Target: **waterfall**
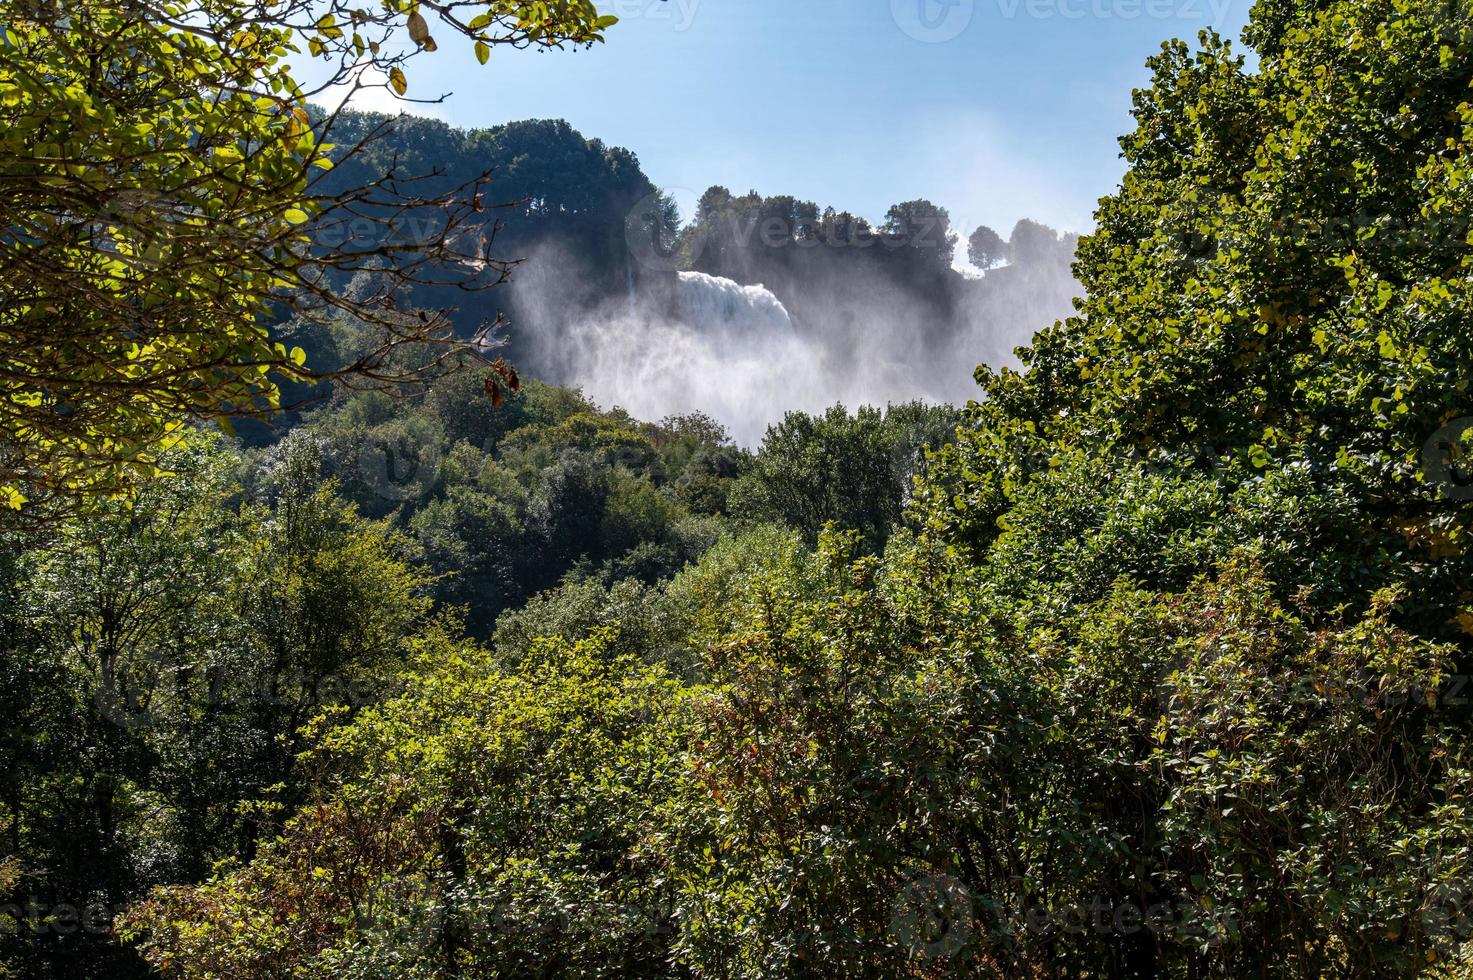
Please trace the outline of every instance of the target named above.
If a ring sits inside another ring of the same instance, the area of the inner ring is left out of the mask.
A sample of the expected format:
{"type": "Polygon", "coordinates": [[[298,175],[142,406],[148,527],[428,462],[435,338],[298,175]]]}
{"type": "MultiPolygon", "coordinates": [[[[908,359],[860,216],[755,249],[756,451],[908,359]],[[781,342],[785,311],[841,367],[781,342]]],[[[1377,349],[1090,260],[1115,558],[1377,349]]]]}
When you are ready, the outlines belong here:
{"type": "Polygon", "coordinates": [[[674,317],[646,310],[587,318],[564,326],[559,337],[559,355],[585,392],[602,405],[619,405],[639,418],[655,420],[669,414],[703,411],[729,425],[734,438],[743,445],[756,446],[767,426],[789,409],[817,410],[828,404],[832,394],[820,383],[822,354],[813,343],[800,337],[783,303],[767,289],[697,272],[681,272],[678,279],[674,317]]]}
{"type": "Polygon", "coordinates": [[[680,272],[678,300],[681,319],[698,332],[713,339],[740,340],[769,337],[788,337],[794,333],[794,325],[788,312],[780,300],[762,285],[743,285],[731,280],[698,272],[680,272]]]}
{"type": "Polygon", "coordinates": [[[513,330],[536,352],[525,361],[529,373],[578,388],[603,407],[619,406],[638,419],[656,421],[669,415],[704,411],[728,426],[735,441],[752,448],[787,411],[819,412],[839,402],[850,408],[913,400],[960,403],[977,393],[970,367],[980,361],[1008,364],[1010,343],[1054,309],[1068,308],[1067,272],[1048,282],[1020,278],[1012,267],[995,268],[984,281],[964,282],[952,320],[939,323],[919,314],[930,308],[914,294],[887,281],[822,281],[789,298],[803,304],[796,318],[770,289],[697,272],[639,271],[631,257],[626,265],[624,291],[615,288],[596,306],[583,306],[574,286],[594,276],[558,247],[548,245],[534,254],[513,282],[518,318],[513,330]]]}

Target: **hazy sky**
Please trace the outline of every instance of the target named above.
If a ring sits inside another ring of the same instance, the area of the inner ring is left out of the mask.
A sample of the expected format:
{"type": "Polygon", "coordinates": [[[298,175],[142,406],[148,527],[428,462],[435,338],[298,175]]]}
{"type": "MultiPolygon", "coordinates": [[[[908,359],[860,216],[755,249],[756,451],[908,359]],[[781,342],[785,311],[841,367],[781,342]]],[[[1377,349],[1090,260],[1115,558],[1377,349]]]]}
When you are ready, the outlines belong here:
{"type": "MultiPolygon", "coordinates": [[[[1147,80],[1143,62],[1168,37],[1194,38],[1206,26],[1236,38],[1246,20],[1251,0],[602,0],[599,8],[622,17],[604,45],[589,51],[544,53],[497,51],[483,68],[463,46],[443,39],[439,51],[412,62],[410,95],[450,95],[442,105],[411,109],[467,128],[532,117],[564,117],[585,134],[635,151],[653,182],[676,193],[688,218],[695,195],[712,184],[794,195],[878,219],[891,203],[923,196],[947,207],[964,232],[984,222],[1005,233],[1017,218],[1029,217],[1072,230],[1088,228],[1094,200],[1114,187],[1122,171],[1116,138],[1128,129],[1131,89],[1147,80]]],[[[366,100],[365,108],[383,108],[392,99],[380,91],[366,100]]]]}

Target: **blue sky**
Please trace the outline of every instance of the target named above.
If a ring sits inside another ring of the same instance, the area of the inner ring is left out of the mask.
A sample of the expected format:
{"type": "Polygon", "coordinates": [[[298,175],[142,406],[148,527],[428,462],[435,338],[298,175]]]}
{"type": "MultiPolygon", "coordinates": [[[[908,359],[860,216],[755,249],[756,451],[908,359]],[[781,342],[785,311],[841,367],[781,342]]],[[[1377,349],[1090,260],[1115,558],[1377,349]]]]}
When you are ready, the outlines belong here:
{"type": "MultiPolygon", "coordinates": [[[[410,95],[450,95],[441,105],[410,109],[474,128],[527,117],[564,117],[585,134],[635,151],[654,183],[675,191],[687,216],[695,195],[712,184],[794,195],[878,219],[891,203],[923,196],[947,207],[963,233],[984,222],[1005,233],[1022,216],[1077,231],[1088,228],[1095,199],[1114,188],[1122,171],[1116,138],[1128,129],[1131,89],[1148,80],[1143,61],[1171,36],[1193,39],[1206,26],[1236,38],[1247,18],[1250,0],[603,0],[599,6],[622,17],[604,45],[588,51],[547,53],[496,51],[485,67],[452,42],[412,63],[410,95]]],[[[380,108],[392,98],[377,91],[364,107],[380,108]]]]}

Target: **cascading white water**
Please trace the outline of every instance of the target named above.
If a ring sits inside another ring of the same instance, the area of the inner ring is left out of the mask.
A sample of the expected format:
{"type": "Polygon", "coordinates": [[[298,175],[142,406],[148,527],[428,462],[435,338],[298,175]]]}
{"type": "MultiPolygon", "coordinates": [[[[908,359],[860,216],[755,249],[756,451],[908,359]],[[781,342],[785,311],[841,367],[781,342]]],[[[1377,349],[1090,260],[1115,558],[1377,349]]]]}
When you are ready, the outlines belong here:
{"type": "Polygon", "coordinates": [[[1027,305],[1029,293],[1005,288],[977,295],[959,317],[971,327],[936,334],[882,283],[805,304],[814,322],[796,323],[781,300],[766,288],[695,272],[681,272],[669,286],[645,292],[630,270],[626,297],[614,297],[601,310],[567,316],[558,300],[576,269],[564,255],[554,252],[539,255],[516,280],[521,292],[520,332],[538,343],[536,362],[547,379],[580,386],[588,397],[604,407],[619,406],[637,418],[654,421],[669,415],[703,412],[728,425],[736,442],[755,448],[767,428],[789,411],[819,412],[839,402],[850,408],[916,399],[961,402],[975,393],[970,368],[980,361],[1003,364],[1007,358],[992,335],[997,324],[1036,323],[1039,313],[1027,305]]]}
{"type": "Polygon", "coordinates": [[[790,315],[780,300],[762,285],[742,285],[732,280],[697,272],[679,272],[678,302],[682,320],[695,328],[712,336],[727,339],[762,337],[783,337],[793,335],[793,325],[790,315]]]}
{"type": "Polygon", "coordinates": [[[830,403],[832,395],[814,382],[821,374],[821,351],[799,336],[784,304],[766,288],[694,272],[679,273],[675,319],[648,313],[587,319],[563,328],[559,353],[577,368],[577,379],[586,393],[601,405],[619,405],[638,418],[658,419],[666,415],[702,411],[728,424],[736,441],[752,447],[759,442],[766,427],[788,409],[815,411],[830,403]]]}

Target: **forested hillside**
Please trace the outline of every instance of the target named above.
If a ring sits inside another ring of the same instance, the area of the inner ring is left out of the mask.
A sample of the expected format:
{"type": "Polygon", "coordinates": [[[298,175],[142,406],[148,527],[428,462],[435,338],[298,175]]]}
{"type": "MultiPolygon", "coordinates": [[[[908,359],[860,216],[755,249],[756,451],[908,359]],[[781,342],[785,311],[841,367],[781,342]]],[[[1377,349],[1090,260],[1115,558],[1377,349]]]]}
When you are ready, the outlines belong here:
{"type": "MultiPolygon", "coordinates": [[[[961,404],[973,394],[969,370],[977,363],[1005,364],[1032,333],[1070,312],[1078,287],[1069,269],[1077,239],[1024,219],[1004,238],[989,228],[953,228],[947,210],[924,200],[896,204],[877,227],[851,213],[786,196],[707,189],[689,216],[647,179],[633,153],[585,137],[562,121],[534,120],[468,132],[420,116],[388,117],[348,112],[337,118],[333,137],[340,150],[367,145],[320,180],[324,191],[341,192],[389,171],[420,175],[414,193],[438,197],[490,173],[481,197],[484,207],[457,232],[467,240],[488,240],[497,256],[521,258],[504,288],[469,295],[453,282],[414,285],[395,298],[402,307],[448,311],[458,334],[468,337],[501,319],[495,334],[505,355],[527,372],[556,383],[586,387],[608,403],[638,402],[652,416],[706,412],[739,429],[749,449],[781,411],[711,405],[685,391],[696,377],[705,390],[771,384],[756,363],[788,359],[822,398],[808,405],[813,412],[834,401],[907,401],[918,397],[961,404]],[[681,274],[699,272],[770,291],[791,323],[779,337],[767,337],[739,311],[717,319],[682,295],[681,274]],[[754,367],[740,372],[711,336],[727,328],[741,333],[754,367]],[[650,350],[673,342],[691,348],[680,360],[652,366],[650,350]],[[722,366],[737,377],[715,377],[722,366]]],[[[438,222],[422,209],[354,209],[317,236],[357,244],[366,252],[423,234],[438,222]]],[[[336,277],[339,288],[353,290],[351,278],[336,277]]]]}
{"type": "MultiPolygon", "coordinates": [[[[1473,10],[1465,0],[1258,0],[1241,47],[1209,32],[1157,54],[1122,146],[1128,171],[1076,248],[1077,308],[1019,350],[1017,368],[980,366],[965,409],[919,401],[786,414],[750,447],[704,412],[641,419],[563,384],[531,339],[462,348],[436,372],[421,336],[336,379],[287,369],[280,398],[322,396],[250,428],[204,409],[123,486],[83,498],[82,511],[7,522],[0,581],[0,708],[10,720],[0,792],[0,963],[18,977],[338,978],[561,977],[1473,977],[1473,391],[1473,10]]],[[[727,297],[762,282],[801,330],[830,331],[870,312],[818,300],[880,283],[898,328],[936,357],[967,349],[967,310],[1055,289],[1054,269],[1076,244],[1036,225],[969,237],[980,280],[954,272],[944,212],[924,201],[895,206],[882,229],[799,201],[711,190],[682,225],[628,156],[546,122],[467,134],[407,121],[393,140],[456,167],[449,190],[491,160],[520,204],[500,214],[515,250],[569,249],[560,302],[597,308],[693,282],[727,297]],[[736,234],[755,213],[779,244],[736,234]],[[883,241],[872,250],[830,247],[863,232],[883,241]]],[[[383,324],[344,308],[269,311],[288,363],[354,366],[389,324],[431,322],[438,288],[404,286],[383,324]]],[[[388,166],[382,141],[328,171],[348,189],[388,166]]],[[[327,273],[345,294],[372,297],[371,264],[327,273]]]]}
{"type": "Polygon", "coordinates": [[[314,794],[299,755],[316,741],[307,729],[388,701],[460,637],[476,638],[514,668],[533,655],[537,637],[602,630],[671,670],[694,670],[675,614],[664,611],[666,585],[702,560],[734,562],[760,543],[792,549],[815,543],[827,520],[857,528],[875,552],[902,526],[902,509],[927,447],[950,439],[959,415],[952,408],[909,405],[786,417],[754,454],[733,445],[718,422],[699,414],[649,423],[596,408],[576,391],[529,380],[495,406],[484,391],[499,373],[464,371],[413,397],[347,391],[305,414],[283,437],[255,449],[204,432],[164,461],[171,475],[37,541],[19,538],[4,567],[4,672],[0,708],[15,724],[5,750],[9,890],[32,904],[10,907],[5,943],[21,976],[141,976],[144,962],[117,945],[110,924],[130,895],[206,876],[217,861],[246,859],[314,794]],[[42,923],[59,912],[91,925],[53,929],[42,923]]]}

